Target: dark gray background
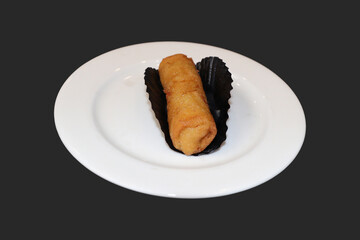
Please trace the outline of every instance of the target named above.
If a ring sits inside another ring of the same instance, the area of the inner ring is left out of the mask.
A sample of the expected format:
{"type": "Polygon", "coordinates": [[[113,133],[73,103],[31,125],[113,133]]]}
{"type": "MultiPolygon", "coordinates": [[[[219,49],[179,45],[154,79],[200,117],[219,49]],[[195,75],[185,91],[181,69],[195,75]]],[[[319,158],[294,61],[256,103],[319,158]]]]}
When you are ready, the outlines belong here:
{"type": "Polygon", "coordinates": [[[355,151],[358,144],[356,137],[358,133],[358,109],[357,88],[352,84],[360,79],[355,71],[358,67],[358,18],[354,7],[343,1],[339,4],[293,3],[275,4],[272,0],[265,4],[260,2],[231,4],[227,1],[207,2],[121,2],[116,3],[86,3],[82,5],[50,3],[17,3],[3,8],[2,24],[2,60],[3,64],[2,93],[4,145],[2,163],[2,217],[1,234],[17,237],[21,235],[46,239],[90,236],[100,239],[110,235],[124,239],[144,233],[146,239],[152,236],[172,238],[208,238],[226,239],[230,236],[247,239],[266,238],[300,239],[331,236],[344,239],[357,235],[359,191],[357,169],[353,165],[359,158],[355,151]],[[74,159],[59,139],[53,122],[53,109],[57,92],[70,74],[87,61],[108,51],[132,44],[162,40],[190,41],[222,47],[247,56],[271,69],[289,85],[299,98],[305,111],[307,126],[306,138],[300,153],[288,168],[270,181],[247,191],[224,197],[201,200],[168,199],[137,193],[112,184],[89,171],[74,159]]]}

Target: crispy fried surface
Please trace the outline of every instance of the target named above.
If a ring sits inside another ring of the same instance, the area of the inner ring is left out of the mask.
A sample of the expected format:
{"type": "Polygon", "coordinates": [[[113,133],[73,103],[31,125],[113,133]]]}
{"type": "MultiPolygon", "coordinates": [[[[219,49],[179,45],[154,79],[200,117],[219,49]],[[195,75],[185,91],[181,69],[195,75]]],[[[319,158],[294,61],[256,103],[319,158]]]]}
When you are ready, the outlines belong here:
{"type": "Polygon", "coordinates": [[[216,135],[217,131],[215,122],[210,112],[201,80],[194,63],[192,59],[182,54],[176,54],[163,59],[159,67],[160,80],[163,86],[167,101],[168,119],[170,134],[174,147],[188,155],[200,152],[206,148],[212,141],[216,135]]]}

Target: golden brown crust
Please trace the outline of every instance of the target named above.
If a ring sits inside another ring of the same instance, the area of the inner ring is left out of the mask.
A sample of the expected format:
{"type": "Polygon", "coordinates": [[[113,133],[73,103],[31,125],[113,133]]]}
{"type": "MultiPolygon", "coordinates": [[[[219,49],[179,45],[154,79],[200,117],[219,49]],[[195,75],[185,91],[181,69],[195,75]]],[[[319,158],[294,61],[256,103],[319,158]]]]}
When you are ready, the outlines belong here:
{"type": "Polygon", "coordinates": [[[194,63],[192,59],[183,54],[177,54],[165,58],[161,61],[159,68],[160,79],[166,95],[169,127],[170,134],[174,147],[188,155],[200,152],[206,148],[215,137],[217,132],[216,125],[208,107],[206,96],[202,84],[201,80],[194,63]]]}

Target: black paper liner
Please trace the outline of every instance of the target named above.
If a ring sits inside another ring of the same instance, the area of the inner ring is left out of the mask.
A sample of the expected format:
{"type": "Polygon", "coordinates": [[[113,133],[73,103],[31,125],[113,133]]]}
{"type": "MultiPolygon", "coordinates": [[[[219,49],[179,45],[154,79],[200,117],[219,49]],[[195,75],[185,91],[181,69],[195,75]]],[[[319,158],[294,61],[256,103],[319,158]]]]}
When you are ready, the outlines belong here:
{"type": "MultiPolygon", "coordinates": [[[[230,107],[228,102],[231,96],[230,92],[232,88],[232,81],[231,74],[223,61],[217,57],[206,57],[196,64],[196,68],[198,69],[211,113],[216,124],[217,130],[217,134],[211,143],[201,153],[193,154],[194,156],[211,153],[220,147],[222,143],[226,140],[226,133],[228,128],[226,124],[228,117],[228,111],[230,107]]],[[[169,128],[167,118],[167,106],[166,97],[161,84],[158,70],[151,68],[146,68],[144,77],[147,88],[146,90],[149,94],[149,98],[153,110],[163,132],[167,143],[172,150],[182,153],[173,146],[171,138],[170,139],[169,128]]]]}

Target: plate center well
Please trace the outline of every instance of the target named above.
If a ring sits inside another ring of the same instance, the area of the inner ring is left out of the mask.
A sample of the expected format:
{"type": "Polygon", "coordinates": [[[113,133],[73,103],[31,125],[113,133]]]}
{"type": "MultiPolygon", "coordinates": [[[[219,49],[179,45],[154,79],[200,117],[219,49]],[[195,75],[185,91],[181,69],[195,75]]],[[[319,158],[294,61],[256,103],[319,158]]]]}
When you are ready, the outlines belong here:
{"type": "MultiPolygon", "coordinates": [[[[110,143],[119,150],[135,159],[166,167],[181,168],[194,168],[209,167],[221,164],[237,159],[251,151],[262,138],[265,132],[268,121],[269,109],[265,99],[257,89],[252,85],[250,81],[238,75],[233,73],[233,89],[231,93],[229,116],[227,123],[228,127],[227,138],[224,144],[215,152],[205,155],[189,157],[171,150],[166,143],[158,122],[152,110],[144,82],[144,72],[147,66],[140,63],[127,69],[115,72],[102,87],[98,92],[93,105],[94,119],[99,130],[109,143],[110,143]]],[[[155,61],[152,65],[156,66],[155,61]]]]}

